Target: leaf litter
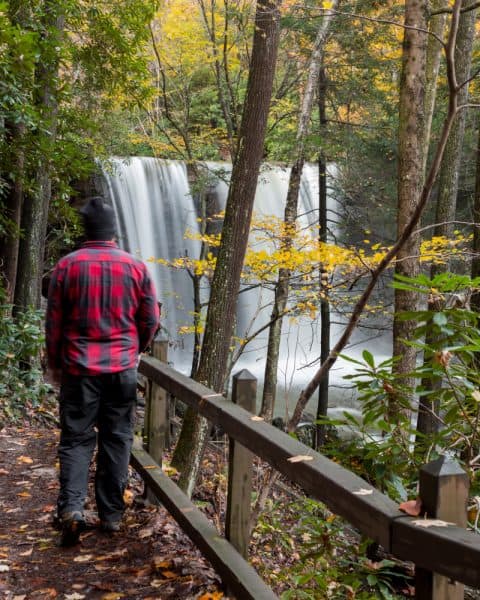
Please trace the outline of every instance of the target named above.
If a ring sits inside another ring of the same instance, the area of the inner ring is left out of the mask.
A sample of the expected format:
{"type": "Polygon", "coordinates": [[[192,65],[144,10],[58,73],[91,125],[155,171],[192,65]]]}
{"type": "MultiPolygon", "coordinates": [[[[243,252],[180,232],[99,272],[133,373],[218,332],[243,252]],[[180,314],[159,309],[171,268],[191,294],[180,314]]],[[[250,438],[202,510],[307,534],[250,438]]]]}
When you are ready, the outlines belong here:
{"type": "MultiPolygon", "coordinates": [[[[33,427],[10,428],[0,431],[0,470],[2,486],[2,501],[0,505],[0,545],[2,552],[0,563],[0,597],[21,600],[29,598],[54,598],[69,600],[93,599],[164,600],[219,600],[226,597],[222,589],[220,578],[163,507],[147,505],[142,499],[143,485],[137,474],[132,471],[125,499],[128,505],[121,532],[112,537],[98,531],[94,503],[87,503],[86,517],[93,529],[83,534],[81,543],[73,548],[64,549],[59,547],[60,534],[53,525],[58,484],[55,463],[57,431],[50,429],[37,429],[33,427]]],[[[94,498],[93,476],[89,488],[89,498],[94,498]]]]}

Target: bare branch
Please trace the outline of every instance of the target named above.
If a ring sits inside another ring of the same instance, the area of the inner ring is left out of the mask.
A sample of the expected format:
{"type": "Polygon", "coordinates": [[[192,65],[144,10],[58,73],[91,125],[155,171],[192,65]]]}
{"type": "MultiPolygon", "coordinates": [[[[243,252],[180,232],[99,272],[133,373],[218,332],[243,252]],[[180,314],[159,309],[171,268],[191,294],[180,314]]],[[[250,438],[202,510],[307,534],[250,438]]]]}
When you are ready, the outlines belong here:
{"type": "Polygon", "coordinates": [[[335,15],[358,19],[363,20],[370,22],[385,24],[404,29],[408,29],[417,31],[425,33],[433,37],[445,48],[446,45],[442,38],[436,34],[426,29],[408,25],[394,21],[389,19],[385,19],[365,16],[357,13],[353,13],[329,9],[318,8],[321,12],[328,11],[335,15]]]}
{"type": "MultiPolygon", "coordinates": [[[[446,8],[441,10],[433,11],[430,13],[430,17],[437,15],[444,14],[452,14],[454,9],[452,8],[446,8]]],[[[460,13],[465,13],[476,9],[480,7],[480,1],[473,3],[472,5],[461,8],[460,13]]]]}

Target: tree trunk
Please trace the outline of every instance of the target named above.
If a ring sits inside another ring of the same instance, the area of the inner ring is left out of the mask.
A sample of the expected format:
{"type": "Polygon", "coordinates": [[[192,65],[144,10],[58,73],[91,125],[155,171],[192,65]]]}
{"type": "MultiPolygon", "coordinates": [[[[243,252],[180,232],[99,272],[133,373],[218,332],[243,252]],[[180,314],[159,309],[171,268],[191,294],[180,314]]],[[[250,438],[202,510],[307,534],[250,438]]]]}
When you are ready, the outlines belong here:
{"type": "MultiPolygon", "coordinates": [[[[478,124],[478,133],[476,157],[476,173],[474,199],[473,214],[473,220],[474,224],[473,231],[473,255],[471,271],[472,278],[480,277],[480,115],[479,113],[478,124]]],[[[476,292],[472,294],[471,303],[471,308],[480,314],[480,292],[476,292]]]]}
{"type": "MultiPolygon", "coordinates": [[[[437,91],[437,84],[442,52],[442,46],[437,38],[443,39],[446,20],[446,13],[431,15],[429,22],[429,30],[432,34],[428,36],[427,47],[426,72],[425,103],[424,141],[423,154],[424,163],[423,166],[423,173],[425,173],[427,164],[430,142],[431,126],[433,118],[435,104],[437,91]]],[[[447,0],[433,0],[431,3],[432,12],[443,9],[448,5],[447,0]]]]}
{"type": "MultiPolygon", "coordinates": [[[[199,366],[195,379],[221,393],[224,389],[228,358],[233,331],[241,271],[246,251],[258,175],[264,149],[264,143],[278,47],[279,31],[279,0],[256,4],[255,29],[247,90],[235,162],[233,168],[216,268],[214,273],[199,366]]],[[[208,436],[209,424],[190,409],[186,413],[182,429],[172,462],[181,473],[179,485],[191,496],[199,470],[204,447],[208,436]]]]}
{"type": "Polygon", "coordinates": [[[57,122],[57,96],[56,81],[59,66],[58,49],[63,31],[64,17],[56,0],[45,0],[43,7],[44,11],[40,26],[39,58],[35,75],[36,92],[35,101],[41,120],[36,141],[37,163],[34,190],[31,195],[24,203],[21,222],[23,234],[20,244],[19,258],[15,296],[15,309],[18,313],[29,307],[38,307],[40,302],[41,279],[43,274],[44,248],[51,192],[50,162],[55,143],[57,122]]]}
{"type": "MultiPolygon", "coordinates": [[[[3,202],[4,216],[8,221],[5,233],[0,238],[0,263],[1,275],[7,291],[7,301],[13,303],[16,283],[20,235],[21,213],[23,201],[23,187],[25,158],[23,146],[23,141],[25,133],[25,126],[21,121],[17,122],[7,119],[4,126],[6,140],[9,150],[8,157],[1,165],[7,185],[6,195],[3,202]]],[[[8,14],[12,24],[22,29],[27,25],[29,10],[23,1],[11,0],[9,4],[8,14]]],[[[26,87],[31,85],[30,79],[31,75],[30,69],[26,70],[21,60],[17,64],[19,77],[21,73],[22,84],[26,87]]]]}
{"type": "MultiPolygon", "coordinates": [[[[291,170],[284,215],[284,237],[281,244],[282,250],[288,252],[292,246],[295,235],[299,192],[305,157],[305,145],[308,134],[315,93],[317,89],[322,62],[324,47],[332,19],[333,13],[329,11],[324,16],[322,23],[317,33],[310,61],[308,77],[301,109],[297,133],[295,154],[296,158],[291,170]]],[[[264,381],[261,414],[266,420],[271,421],[274,411],[277,381],[278,366],[283,318],[287,305],[289,292],[291,272],[283,267],[279,272],[275,289],[274,302],[271,316],[264,381]]],[[[335,0],[331,8],[334,12],[339,2],[335,0]]]]}
{"type": "MultiPolygon", "coordinates": [[[[459,173],[465,129],[466,111],[462,109],[453,125],[445,150],[439,175],[439,190],[437,199],[434,235],[449,237],[453,234],[457,200],[459,173]]],[[[455,50],[455,62],[457,79],[460,84],[468,80],[470,76],[475,26],[475,10],[463,12],[460,19],[455,50]]],[[[426,435],[434,433],[438,428],[438,419],[433,415],[438,414],[439,408],[438,402],[434,403],[429,400],[428,396],[421,396],[419,403],[419,409],[417,423],[417,432],[426,435]]],[[[431,268],[431,277],[449,270],[448,262],[443,264],[433,264],[431,268]]],[[[464,85],[458,92],[458,101],[460,105],[465,104],[468,100],[468,85],[464,85]]],[[[433,299],[429,305],[429,310],[442,310],[444,302],[433,299]]],[[[441,386],[441,381],[435,382],[425,382],[424,386],[431,386],[432,390],[441,386]]],[[[416,445],[419,449],[423,447],[423,436],[417,436],[416,445]]],[[[426,339],[427,346],[435,341],[431,334],[427,332],[426,339]]],[[[472,0],[464,0],[461,7],[467,7],[472,4],[472,0]]]]}
{"type": "MultiPolygon", "coordinates": [[[[426,66],[427,34],[419,29],[426,30],[427,0],[405,0],[405,24],[402,60],[402,72],[399,104],[398,193],[397,236],[399,238],[415,211],[420,198],[424,178],[423,165],[425,164],[424,123],[425,112],[424,101],[426,66]]],[[[393,355],[398,358],[393,370],[402,377],[402,383],[410,389],[413,397],[414,380],[406,374],[414,370],[416,359],[416,350],[404,343],[412,338],[416,323],[412,320],[400,320],[398,315],[404,311],[416,310],[419,295],[409,291],[395,290],[393,334],[393,355]]],[[[419,272],[418,256],[420,240],[418,234],[413,233],[398,253],[395,273],[414,278],[419,272]]],[[[392,400],[389,407],[389,418],[396,422],[401,408],[392,400]]]]}
{"type": "Polygon", "coordinates": [[[24,133],[24,128],[22,124],[5,123],[7,141],[10,147],[9,165],[2,165],[8,174],[6,178],[8,187],[2,209],[8,221],[5,233],[0,238],[0,261],[2,282],[5,286],[7,293],[7,299],[9,303],[13,302],[15,291],[17,273],[20,236],[21,215],[23,200],[24,154],[21,144],[24,133]]]}
{"type": "MultiPolygon", "coordinates": [[[[322,364],[327,359],[330,352],[330,306],[328,298],[328,281],[324,278],[329,276],[320,266],[320,279],[319,283],[320,293],[321,339],[320,360],[322,364]]],[[[327,163],[323,149],[319,155],[318,165],[319,169],[319,243],[327,243],[328,239],[327,198],[327,163]]],[[[319,419],[327,417],[329,396],[329,372],[327,371],[321,380],[319,386],[318,400],[316,416],[317,421],[315,433],[315,447],[318,451],[325,442],[326,434],[326,426],[318,423],[319,419]]],[[[327,80],[323,66],[320,72],[318,100],[319,110],[320,134],[326,123],[326,94],[327,80]]]]}

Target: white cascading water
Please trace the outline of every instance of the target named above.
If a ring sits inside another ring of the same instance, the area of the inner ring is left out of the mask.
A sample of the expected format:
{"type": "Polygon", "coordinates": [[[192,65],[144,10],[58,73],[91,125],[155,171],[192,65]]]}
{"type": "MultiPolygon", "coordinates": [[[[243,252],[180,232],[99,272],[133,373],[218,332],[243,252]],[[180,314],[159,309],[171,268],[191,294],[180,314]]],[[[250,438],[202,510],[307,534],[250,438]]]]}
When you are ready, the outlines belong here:
{"type": "MultiPolygon", "coordinates": [[[[187,254],[192,257],[198,257],[200,243],[184,237],[187,230],[198,231],[196,210],[190,191],[185,164],[178,161],[168,161],[145,157],[134,157],[127,159],[112,159],[112,168],[104,172],[105,195],[111,200],[117,216],[120,246],[145,261],[152,275],[162,306],[162,322],[171,340],[170,360],[178,370],[189,373],[192,349],[192,336],[178,335],[179,327],[192,323],[193,296],[191,279],[186,272],[165,267],[155,262],[155,258],[173,259],[187,254]]],[[[310,364],[319,358],[319,321],[305,318],[292,323],[288,318],[284,320],[278,379],[279,384],[276,413],[285,418],[291,410],[299,391],[312,376],[319,364],[310,364]]],[[[265,167],[260,174],[254,209],[256,214],[265,216],[272,215],[282,219],[288,186],[289,170],[276,167],[265,167]]],[[[268,322],[271,310],[272,292],[254,290],[240,294],[237,315],[237,335],[244,337],[247,329],[252,332],[268,322]]],[[[318,169],[311,164],[304,168],[299,204],[300,226],[304,227],[318,219],[318,169]]],[[[264,369],[268,331],[248,345],[241,359],[234,369],[247,368],[258,378],[260,388],[264,369]]],[[[225,202],[227,191],[225,183],[219,182],[216,190],[221,202],[225,202]]],[[[210,170],[230,171],[230,165],[208,164],[210,170]]],[[[343,404],[347,397],[335,400],[343,404]]],[[[340,379],[333,372],[332,379],[340,379]]]]}

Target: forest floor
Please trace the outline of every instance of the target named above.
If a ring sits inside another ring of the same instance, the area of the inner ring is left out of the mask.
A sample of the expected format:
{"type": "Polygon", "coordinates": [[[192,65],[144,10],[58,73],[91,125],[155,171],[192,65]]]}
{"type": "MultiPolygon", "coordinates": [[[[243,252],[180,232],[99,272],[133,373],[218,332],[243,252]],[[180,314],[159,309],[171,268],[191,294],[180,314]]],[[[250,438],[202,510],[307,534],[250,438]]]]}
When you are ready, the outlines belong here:
{"type": "MultiPolygon", "coordinates": [[[[224,597],[219,577],[164,508],[145,504],[142,500],[142,483],[134,472],[125,496],[128,504],[121,531],[113,536],[102,533],[96,526],[98,521],[92,507],[87,504],[86,517],[93,528],[81,535],[81,543],[71,549],[59,547],[60,534],[54,523],[55,506],[58,489],[58,477],[56,463],[57,430],[53,428],[20,428],[4,428],[0,434],[0,598],[7,600],[41,600],[51,598],[70,600],[164,599],[201,600],[216,600],[224,597]]],[[[92,488],[88,496],[93,499],[92,488]]]]}
{"type": "MultiPolygon", "coordinates": [[[[56,500],[59,486],[56,453],[59,431],[54,424],[47,426],[30,425],[0,428],[0,600],[42,600],[52,598],[60,600],[227,600],[220,578],[164,508],[144,501],[143,484],[137,473],[132,470],[125,496],[127,508],[120,532],[111,536],[100,531],[93,501],[93,466],[85,514],[91,528],[81,535],[81,543],[72,548],[60,548],[60,533],[55,525],[56,500]]],[[[277,594],[290,590],[289,598],[298,598],[292,589],[296,566],[301,565],[302,541],[313,542],[312,535],[319,538],[321,547],[330,548],[331,556],[345,554],[346,562],[357,562],[360,535],[344,522],[333,535],[333,515],[317,513],[318,507],[313,508],[304,530],[294,533],[309,502],[301,492],[282,482],[272,493],[271,505],[263,524],[254,531],[250,551],[251,562],[277,594]]],[[[196,487],[195,502],[222,534],[226,505],[228,443],[212,443],[204,458],[200,478],[196,487]]],[[[406,598],[415,595],[411,583],[402,575],[392,598],[406,598]]],[[[331,577],[329,587],[336,585],[336,575],[345,577],[345,570],[329,571],[329,563],[320,555],[322,578],[331,577]]],[[[258,463],[255,468],[254,487],[257,491],[264,485],[265,465],[258,463]]],[[[362,576],[376,574],[383,563],[366,561],[369,571],[362,576]]],[[[313,592],[299,597],[324,599],[331,593],[313,592]]],[[[359,597],[375,600],[385,597],[373,590],[359,597]]],[[[473,600],[480,597],[478,591],[469,590],[465,597],[473,600]]],[[[403,574],[412,570],[408,564],[397,563],[403,574]]],[[[353,591],[344,598],[358,598],[353,591]]],[[[164,468],[169,475],[167,455],[164,468]]],[[[297,569],[296,575],[306,575],[297,569]]]]}

